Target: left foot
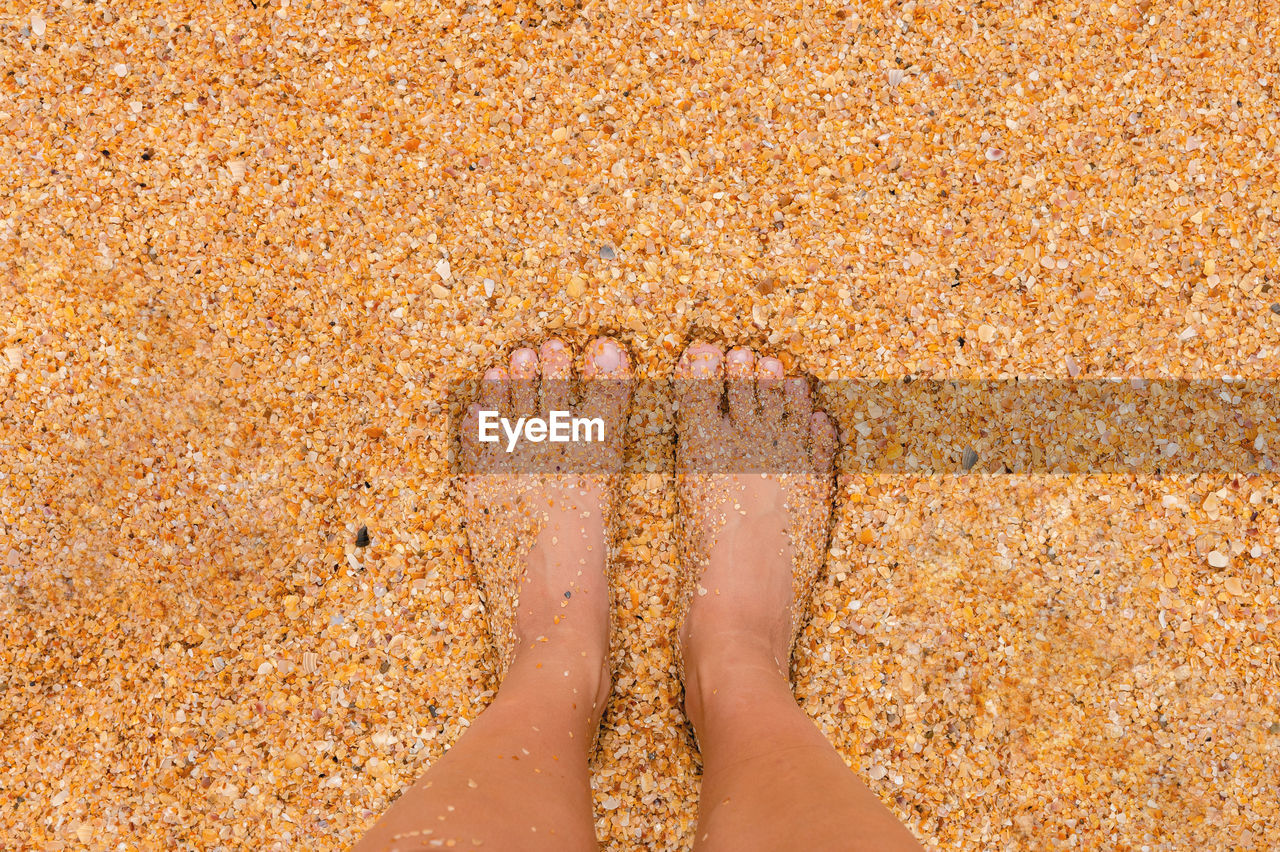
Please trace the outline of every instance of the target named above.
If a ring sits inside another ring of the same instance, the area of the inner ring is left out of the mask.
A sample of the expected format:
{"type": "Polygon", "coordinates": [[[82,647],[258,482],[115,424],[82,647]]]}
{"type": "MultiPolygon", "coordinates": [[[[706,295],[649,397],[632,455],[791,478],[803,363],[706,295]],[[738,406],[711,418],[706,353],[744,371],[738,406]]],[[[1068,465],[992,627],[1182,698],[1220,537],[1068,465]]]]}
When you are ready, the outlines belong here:
{"type": "Polygon", "coordinates": [[[497,649],[500,680],[517,661],[528,661],[531,667],[599,674],[600,707],[608,690],[609,591],[606,575],[609,529],[614,499],[613,479],[606,471],[620,468],[631,374],[628,356],[615,340],[600,337],[589,345],[581,382],[582,404],[571,407],[569,394],[573,373],[571,352],[561,340],[549,339],[538,352],[525,347],[510,354],[509,367],[489,369],[484,376],[479,403],[472,406],[462,430],[465,469],[461,484],[471,558],[484,590],[490,626],[497,649]],[[478,414],[487,409],[511,420],[571,410],[574,416],[604,419],[604,442],[590,448],[595,465],[589,473],[566,473],[565,454],[574,452],[575,444],[523,442],[517,454],[507,453],[505,435],[497,444],[478,441],[478,414]]]}

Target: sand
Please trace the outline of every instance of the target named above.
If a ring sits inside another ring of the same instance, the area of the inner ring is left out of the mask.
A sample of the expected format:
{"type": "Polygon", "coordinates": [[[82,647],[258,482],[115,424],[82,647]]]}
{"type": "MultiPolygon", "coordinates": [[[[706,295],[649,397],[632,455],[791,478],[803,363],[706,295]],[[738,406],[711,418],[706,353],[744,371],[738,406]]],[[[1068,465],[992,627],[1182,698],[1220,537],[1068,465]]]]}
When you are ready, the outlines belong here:
{"type": "MultiPolygon", "coordinates": [[[[0,848],[11,849],[343,849],[478,716],[492,696],[494,664],[449,473],[449,393],[518,345],[558,334],[578,350],[599,332],[624,342],[641,378],[665,378],[690,340],[752,345],[819,379],[1155,376],[1277,378],[1280,350],[1276,100],[1280,11],[1274,3],[648,4],[193,2],[9,2],[0,5],[0,848]]],[[[797,656],[797,694],[849,763],[932,849],[1267,849],[1280,834],[1277,476],[1273,473],[1002,475],[855,475],[841,484],[833,546],[797,656]]],[[[688,849],[697,808],[697,776],[673,677],[674,491],[658,468],[623,483],[619,673],[592,772],[605,849],[688,849]]],[[[671,431],[642,417],[634,441],[669,459],[671,431]]]]}

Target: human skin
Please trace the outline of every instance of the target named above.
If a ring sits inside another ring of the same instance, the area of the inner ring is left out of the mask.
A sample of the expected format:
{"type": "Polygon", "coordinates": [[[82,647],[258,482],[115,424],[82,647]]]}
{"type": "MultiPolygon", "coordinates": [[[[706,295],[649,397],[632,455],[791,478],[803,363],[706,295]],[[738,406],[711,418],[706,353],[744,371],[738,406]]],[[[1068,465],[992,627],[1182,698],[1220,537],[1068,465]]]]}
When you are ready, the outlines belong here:
{"type": "MultiPolygon", "coordinates": [[[[850,769],[794,699],[788,678],[792,649],[826,545],[837,434],[826,414],[814,412],[806,381],[785,379],[778,360],[701,344],[688,349],[677,368],[681,398],[679,494],[682,526],[683,617],[678,640],[687,714],[694,728],[704,765],[695,850],[919,850],[919,843],[850,769]],[[755,460],[778,473],[708,473],[698,467],[699,454],[737,446],[767,450],[755,460]]],[[[358,852],[444,848],[522,850],[596,850],[588,759],[611,684],[608,663],[607,537],[612,495],[608,477],[531,473],[463,483],[473,558],[494,605],[511,607],[509,619],[497,618],[496,637],[505,677],[493,702],[451,749],[408,789],[355,847],[358,852]]],[[[537,377],[558,388],[571,369],[567,346],[555,340],[513,353],[508,367],[487,372],[481,404],[523,416],[537,410],[537,377]]],[[[630,378],[628,359],[616,342],[600,338],[589,347],[584,368],[584,407],[621,423],[619,394],[591,394],[592,380],[630,378]]]]}

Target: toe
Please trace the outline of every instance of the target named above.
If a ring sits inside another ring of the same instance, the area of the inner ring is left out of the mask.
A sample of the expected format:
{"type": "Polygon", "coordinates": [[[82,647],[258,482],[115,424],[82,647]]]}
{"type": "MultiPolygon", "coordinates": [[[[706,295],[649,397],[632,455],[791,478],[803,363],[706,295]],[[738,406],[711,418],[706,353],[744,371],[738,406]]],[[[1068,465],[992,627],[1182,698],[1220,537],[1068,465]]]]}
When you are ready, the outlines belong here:
{"type": "Polygon", "coordinates": [[[540,356],[542,379],[542,399],[546,411],[569,410],[571,403],[572,356],[566,344],[557,338],[551,338],[544,342],[540,350],[540,356]]]}
{"type": "Polygon", "coordinates": [[[720,348],[712,344],[698,343],[687,348],[677,366],[678,385],[677,389],[682,413],[691,414],[696,411],[709,412],[718,415],[720,401],[723,394],[723,370],[724,354],[720,348]]]}
{"type": "Polygon", "coordinates": [[[784,367],[781,361],[772,357],[763,357],[757,362],[758,396],[763,420],[770,427],[774,427],[783,419],[784,406],[782,381],[784,374],[784,367]]]}
{"type": "Polygon", "coordinates": [[[812,414],[810,418],[810,448],[811,460],[817,473],[829,476],[833,471],[835,455],[838,444],[838,432],[835,423],[823,412],[819,411],[812,414]]]}
{"type": "Polygon", "coordinates": [[[722,349],[714,344],[704,343],[695,343],[688,347],[682,355],[677,371],[682,377],[701,379],[709,379],[722,377],[721,370],[724,358],[724,353],[722,349]]]}
{"type": "Polygon", "coordinates": [[[602,337],[589,343],[584,366],[584,406],[590,415],[604,417],[607,425],[606,436],[615,435],[623,421],[630,396],[631,367],[628,356],[624,348],[612,338],[602,337]]]}
{"type": "Polygon", "coordinates": [[[500,415],[504,416],[510,412],[509,377],[505,368],[497,367],[488,370],[484,375],[481,385],[479,404],[485,410],[497,411],[500,415]]]}
{"type": "Polygon", "coordinates": [[[519,417],[531,417],[537,412],[538,379],[540,368],[537,351],[527,347],[522,347],[512,352],[509,360],[512,402],[515,415],[519,417]]]}
{"type": "Polygon", "coordinates": [[[749,426],[756,420],[756,371],[754,353],[749,348],[739,347],[729,351],[726,358],[727,390],[730,415],[736,423],[749,426]]]}
{"type": "Polygon", "coordinates": [[[590,342],[585,356],[584,377],[589,380],[598,378],[607,379],[624,379],[630,376],[630,362],[625,349],[616,341],[609,337],[600,337],[590,342]]]}
{"type": "Polygon", "coordinates": [[[784,386],[785,408],[787,418],[793,426],[801,427],[808,423],[812,410],[812,403],[808,379],[801,377],[793,377],[785,380],[784,386]]]}

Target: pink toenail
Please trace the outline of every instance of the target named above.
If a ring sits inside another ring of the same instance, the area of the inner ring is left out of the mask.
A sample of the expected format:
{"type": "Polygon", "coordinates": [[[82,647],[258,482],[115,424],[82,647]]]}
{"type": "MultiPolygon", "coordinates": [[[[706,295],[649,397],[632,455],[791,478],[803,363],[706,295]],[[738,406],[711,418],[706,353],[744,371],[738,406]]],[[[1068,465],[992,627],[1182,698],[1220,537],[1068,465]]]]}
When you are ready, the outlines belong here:
{"type": "Polygon", "coordinates": [[[762,371],[768,373],[773,376],[779,378],[783,377],[783,366],[780,360],[770,357],[766,357],[759,362],[759,366],[762,371]]]}
{"type": "Polygon", "coordinates": [[[601,371],[606,373],[616,371],[621,365],[621,352],[617,345],[611,340],[605,340],[598,345],[593,360],[594,365],[601,371]]]}
{"type": "Polygon", "coordinates": [[[545,342],[543,347],[551,351],[558,352],[564,350],[564,345],[559,339],[553,339],[545,342]]]}
{"type": "Polygon", "coordinates": [[[728,360],[732,363],[741,365],[749,363],[753,360],[751,351],[746,349],[734,349],[728,353],[728,360]]]}
{"type": "Polygon", "coordinates": [[[484,375],[484,379],[487,381],[501,381],[504,377],[503,372],[497,368],[489,368],[484,375]]]}
{"type": "Polygon", "coordinates": [[[708,353],[700,353],[693,356],[689,365],[690,370],[693,374],[703,376],[709,376],[714,373],[719,362],[708,353]]]}
{"type": "Polygon", "coordinates": [[[512,360],[513,366],[521,367],[532,366],[537,361],[536,353],[529,349],[525,348],[516,350],[512,356],[512,360]]]}

